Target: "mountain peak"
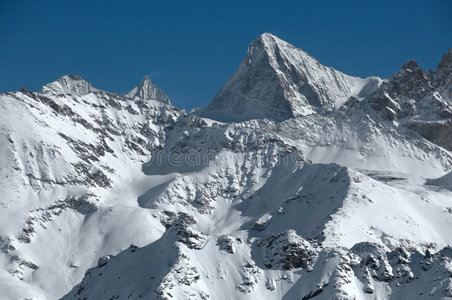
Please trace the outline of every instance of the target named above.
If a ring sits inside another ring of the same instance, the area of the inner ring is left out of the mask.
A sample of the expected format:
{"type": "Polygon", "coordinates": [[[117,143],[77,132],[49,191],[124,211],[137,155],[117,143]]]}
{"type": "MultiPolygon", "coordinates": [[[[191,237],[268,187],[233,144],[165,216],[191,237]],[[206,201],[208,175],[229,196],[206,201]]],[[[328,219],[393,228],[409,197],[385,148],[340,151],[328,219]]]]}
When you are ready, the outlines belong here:
{"type": "Polygon", "coordinates": [[[442,58],[440,62],[437,66],[436,71],[432,72],[433,79],[433,83],[438,89],[441,95],[451,103],[452,103],[452,48],[450,48],[447,53],[443,54],[442,58]]]}
{"type": "Polygon", "coordinates": [[[421,69],[416,61],[417,60],[411,60],[403,64],[402,69],[410,71],[417,71],[421,69]]]}
{"type": "Polygon", "coordinates": [[[411,60],[403,64],[401,69],[393,75],[393,80],[396,82],[404,82],[412,80],[425,80],[423,71],[415,60],[411,60]]]}
{"type": "Polygon", "coordinates": [[[410,97],[417,98],[422,98],[432,89],[431,85],[426,77],[424,73],[415,60],[411,60],[406,62],[399,71],[395,73],[391,80],[394,90],[393,92],[410,97]]]}
{"type": "Polygon", "coordinates": [[[144,78],[143,78],[141,83],[144,84],[145,83],[149,83],[147,82],[151,83],[152,83],[152,82],[148,76],[146,75],[145,74],[144,78]]]}
{"type": "Polygon", "coordinates": [[[288,46],[294,48],[296,48],[294,46],[290,44],[276,36],[270,33],[262,33],[259,37],[254,40],[251,44],[256,44],[254,43],[259,42],[267,46],[280,46],[278,45],[284,46],[288,46]]]}
{"type": "Polygon", "coordinates": [[[129,99],[139,99],[145,101],[150,100],[154,100],[162,102],[166,104],[171,104],[169,97],[165,93],[152,83],[149,77],[146,75],[138,85],[124,96],[129,99]]]}
{"type": "Polygon", "coordinates": [[[273,45],[281,42],[285,43],[287,43],[280,39],[276,36],[270,33],[263,33],[257,38],[253,41],[253,43],[256,41],[260,41],[261,43],[269,45],[273,45]]]}
{"type": "Polygon", "coordinates": [[[440,62],[437,67],[437,70],[446,70],[450,72],[452,71],[452,48],[449,48],[448,52],[445,55],[444,53],[440,62]]]}
{"type": "Polygon", "coordinates": [[[60,79],[66,78],[71,80],[78,81],[84,81],[84,79],[82,77],[75,74],[68,74],[66,75],[65,75],[59,78],[60,79]]]}
{"type": "Polygon", "coordinates": [[[68,74],[63,76],[52,82],[43,86],[41,89],[40,93],[45,94],[69,94],[84,95],[92,92],[99,91],[95,88],[92,85],[81,77],[77,75],[72,74],[68,74]]]}
{"type": "Polygon", "coordinates": [[[263,33],[250,44],[248,48],[247,56],[250,58],[260,54],[262,50],[269,55],[271,59],[277,59],[278,52],[285,52],[292,51],[297,52],[298,55],[304,56],[316,61],[317,60],[304,51],[294,46],[272,34],[268,33],[263,33]]]}
{"type": "Polygon", "coordinates": [[[265,32],[261,34],[258,38],[259,39],[263,39],[270,38],[274,39],[275,38],[279,39],[279,38],[272,34],[267,32],[265,32]]]}
{"type": "Polygon", "coordinates": [[[330,67],[323,66],[319,61],[305,52],[269,33],[263,33],[249,45],[247,55],[242,61],[236,72],[228,81],[208,106],[200,111],[201,115],[222,121],[241,121],[259,118],[267,118],[278,122],[299,115],[308,115],[318,110],[335,108],[343,104],[352,95],[357,95],[370,80],[363,79],[346,75],[330,67]]]}

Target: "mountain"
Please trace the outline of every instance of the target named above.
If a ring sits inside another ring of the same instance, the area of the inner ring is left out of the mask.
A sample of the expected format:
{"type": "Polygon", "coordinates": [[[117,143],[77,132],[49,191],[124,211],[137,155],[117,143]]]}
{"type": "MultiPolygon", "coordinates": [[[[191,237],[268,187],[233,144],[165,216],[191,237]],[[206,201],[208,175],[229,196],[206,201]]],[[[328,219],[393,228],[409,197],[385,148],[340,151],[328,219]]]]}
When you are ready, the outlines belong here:
{"type": "Polygon", "coordinates": [[[162,102],[166,104],[171,104],[170,100],[167,95],[156,86],[152,83],[148,76],[145,76],[138,86],[133,89],[124,96],[128,99],[139,99],[143,101],[154,100],[162,102]]]}
{"type": "Polygon", "coordinates": [[[264,33],[251,43],[248,49],[247,55],[242,61],[236,72],[228,81],[208,106],[201,111],[200,115],[222,121],[242,121],[251,119],[264,118],[280,121],[301,115],[305,115],[324,110],[330,110],[338,107],[348,100],[350,96],[364,96],[373,91],[380,84],[381,79],[374,77],[363,79],[344,74],[330,67],[325,67],[307,53],[268,33],[264,33]]]}
{"type": "Polygon", "coordinates": [[[351,77],[324,66],[302,51],[269,34],[263,34],[251,44],[247,56],[235,74],[210,104],[199,112],[189,114],[173,106],[168,97],[146,78],[128,94],[120,95],[96,88],[76,75],[66,75],[34,92],[25,89],[0,94],[0,192],[0,299],[439,299],[452,297],[452,158],[447,127],[450,122],[450,51],[444,55],[436,70],[423,72],[414,61],[408,62],[389,79],[351,77]]]}
{"type": "Polygon", "coordinates": [[[98,90],[94,88],[89,83],[79,76],[73,74],[69,74],[61,77],[57,79],[57,80],[42,87],[40,93],[45,95],[49,95],[70,94],[83,95],[87,94],[91,92],[95,92],[98,90]]]}
{"type": "Polygon", "coordinates": [[[76,76],[69,75],[43,87],[40,93],[25,90],[0,94],[2,117],[0,122],[1,156],[0,169],[2,198],[0,202],[0,246],[1,251],[0,292],[2,299],[30,298],[35,299],[55,299],[61,297],[83,278],[85,270],[92,266],[103,253],[116,253],[131,243],[146,242],[158,235],[162,226],[144,211],[140,211],[127,204],[128,199],[136,199],[149,181],[141,171],[141,166],[148,158],[151,152],[165,140],[165,128],[171,126],[183,112],[173,106],[154,100],[128,99],[123,96],[92,88],[90,84],[76,76]],[[115,237],[111,239],[104,237],[102,231],[115,237]],[[146,228],[157,228],[146,233],[142,230],[146,228]],[[143,232],[137,240],[133,233],[143,232]]]}
{"type": "Polygon", "coordinates": [[[440,63],[434,72],[429,71],[424,73],[414,60],[408,62],[391,78],[380,86],[367,100],[371,107],[381,115],[384,119],[389,120],[397,124],[397,127],[408,128],[419,134],[428,140],[452,151],[452,106],[450,90],[451,82],[452,58],[452,50],[449,50],[448,54],[444,55],[440,63]]]}
{"type": "Polygon", "coordinates": [[[427,72],[426,76],[431,79],[433,86],[438,89],[443,98],[448,99],[452,99],[452,48],[450,48],[448,52],[442,56],[442,58],[435,71],[434,72],[428,71],[427,72]]]}

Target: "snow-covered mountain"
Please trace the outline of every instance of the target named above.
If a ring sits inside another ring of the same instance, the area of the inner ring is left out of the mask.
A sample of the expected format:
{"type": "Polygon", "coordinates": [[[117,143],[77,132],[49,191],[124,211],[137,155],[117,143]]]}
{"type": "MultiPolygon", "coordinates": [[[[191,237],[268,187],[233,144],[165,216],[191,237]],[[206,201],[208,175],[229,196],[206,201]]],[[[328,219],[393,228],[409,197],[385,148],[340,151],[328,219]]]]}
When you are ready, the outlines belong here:
{"type": "Polygon", "coordinates": [[[89,93],[99,91],[92,87],[91,84],[79,76],[72,74],[68,74],[57,79],[57,80],[42,87],[40,93],[44,95],[52,95],[67,94],[84,95],[89,93]]]}
{"type": "Polygon", "coordinates": [[[152,83],[148,76],[145,76],[138,86],[124,96],[128,99],[139,99],[143,101],[154,100],[162,102],[166,104],[171,104],[169,97],[162,91],[156,86],[152,83]]]}
{"type": "Polygon", "coordinates": [[[373,109],[379,113],[384,119],[392,121],[399,127],[406,127],[416,132],[425,138],[449,150],[452,150],[452,107],[450,89],[452,81],[451,77],[452,61],[452,51],[450,50],[443,57],[436,70],[432,72],[428,71],[424,73],[420,68],[415,61],[410,61],[403,65],[402,69],[395,74],[391,79],[381,85],[373,95],[367,100],[373,109]]]}
{"type": "Polygon", "coordinates": [[[66,75],[36,92],[25,90],[0,94],[0,192],[0,299],[438,299],[452,297],[452,159],[450,139],[451,109],[451,51],[444,55],[436,70],[423,72],[414,61],[408,62],[390,79],[352,77],[322,65],[308,54],[269,34],[263,34],[251,44],[238,70],[209,105],[194,115],[172,106],[168,97],[147,78],[125,96],[94,88],[79,76],[66,75]]]}
{"type": "Polygon", "coordinates": [[[236,72],[229,80],[209,105],[200,112],[202,116],[224,121],[241,121],[259,118],[266,118],[277,121],[281,121],[297,116],[310,114],[319,111],[328,110],[340,106],[352,96],[365,96],[374,90],[382,80],[374,76],[363,80],[357,77],[349,76],[330,67],[325,67],[307,53],[268,33],[264,33],[251,43],[248,49],[247,55],[242,61],[236,72]]]}

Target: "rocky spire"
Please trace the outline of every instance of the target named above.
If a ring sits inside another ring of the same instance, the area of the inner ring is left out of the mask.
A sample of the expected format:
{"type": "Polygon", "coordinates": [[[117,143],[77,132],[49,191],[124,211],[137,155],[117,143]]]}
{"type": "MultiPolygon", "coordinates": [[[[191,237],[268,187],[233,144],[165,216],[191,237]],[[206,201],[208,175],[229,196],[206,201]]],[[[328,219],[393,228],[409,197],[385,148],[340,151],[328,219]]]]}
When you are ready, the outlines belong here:
{"type": "Polygon", "coordinates": [[[138,86],[137,86],[125,95],[127,99],[139,99],[145,101],[150,100],[154,100],[162,102],[166,104],[171,104],[169,97],[165,93],[152,83],[148,76],[145,76],[138,86]]]}
{"type": "Polygon", "coordinates": [[[433,88],[421,69],[415,60],[410,60],[404,64],[400,70],[391,78],[391,81],[393,89],[390,91],[392,96],[399,95],[403,95],[415,99],[420,99],[433,90],[433,88]]]}
{"type": "Polygon", "coordinates": [[[450,74],[452,73],[452,49],[451,47],[448,51],[448,53],[444,54],[443,55],[441,60],[437,67],[437,70],[446,71],[450,74]]]}
{"type": "Polygon", "coordinates": [[[441,60],[437,67],[436,71],[433,74],[432,81],[435,86],[440,94],[447,100],[452,103],[452,48],[450,48],[447,53],[443,55],[441,60]]]}

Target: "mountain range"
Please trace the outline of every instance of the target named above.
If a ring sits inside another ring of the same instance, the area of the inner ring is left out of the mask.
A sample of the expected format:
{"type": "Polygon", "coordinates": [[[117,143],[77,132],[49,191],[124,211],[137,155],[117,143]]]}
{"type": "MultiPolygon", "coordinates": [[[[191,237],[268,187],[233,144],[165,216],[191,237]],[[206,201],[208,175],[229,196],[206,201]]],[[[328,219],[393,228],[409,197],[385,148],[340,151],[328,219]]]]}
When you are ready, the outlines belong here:
{"type": "Polygon", "coordinates": [[[121,95],[96,88],[77,75],[66,75],[34,92],[25,89],[0,94],[0,258],[0,299],[431,299],[452,299],[452,80],[452,48],[442,57],[435,71],[423,71],[414,60],[407,62],[390,78],[350,76],[320,63],[317,59],[273,35],[264,33],[252,42],[237,70],[210,103],[202,109],[189,113],[172,105],[169,97],[146,77],[127,94],[121,95]]]}

